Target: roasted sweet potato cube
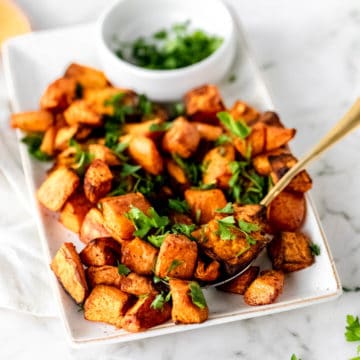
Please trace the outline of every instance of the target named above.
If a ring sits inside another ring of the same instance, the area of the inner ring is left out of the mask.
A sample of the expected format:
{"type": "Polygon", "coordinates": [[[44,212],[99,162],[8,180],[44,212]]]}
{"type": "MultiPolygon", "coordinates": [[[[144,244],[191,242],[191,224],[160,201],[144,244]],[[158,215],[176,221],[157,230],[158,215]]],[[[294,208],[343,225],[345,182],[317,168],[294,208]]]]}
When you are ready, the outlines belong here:
{"type": "Polygon", "coordinates": [[[112,152],[109,148],[102,144],[90,144],[88,147],[88,151],[91,156],[92,156],[94,160],[97,159],[101,160],[110,166],[115,166],[120,164],[119,158],[112,152]]]}
{"type": "Polygon", "coordinates": [[[258,111],[254,108],[250,106],[246,103],[242,101],[238,100],[238,102],[237,100],[229,111],[235,120],[243,120],[246,124],[251,124],[257,121],[260,115],[258,111]]]}
{"type": "Polygon", "coordinates": [[[272,166],[270,160],[270,158],[275,158],[280,155],[286,154],[290,154],[290,150],[286,147],[282,147],[265,153],[260,154],[256,156],[252,159],[252,163],[254,167],[258,174],[263,175],[268,175],[270,174],[272,170],[272,166]]]}
{"type": "Polygon", "coordinates": [[[296,130],[294,129],[287,128],[283,128],[276,126],[271,126],[267,125],[266,128],[266,134],[265,151],[270,151],[278,148],[286,144],[295,136],[296,130]]]}
{"type": "Polygon", "coordinates": [[[171,307],[169,303],[164,303],[163,307],[158,310],[153,307],[152,304],[156,296],[154,293],[148,296],[140,297],[135,304],[128,310],[123,318],[122,317],[121,324],[122,328],[130,332],[139,332],[161,324],[167,321],[171,316],[171,307]]]}
{"type": "Polygon", "coordinates": [[[266,124],[267,125],[274,126],[282,128],[284,128],[284,126],[280,120],[278,114],[272,111],[267,111],[263,113],[262,113],[258,119],[259,122],[262,122],[266,124]]]}
{"type": "Polygon", "coordinates": [[[137,274],[133,272],[124,277],[120,285],[120,289],[125,292],[134,295],[139,296],[156,293],[156,291],[154,287],[150,278],[140,275],[137,274]]]}
{"type": "Polygon", "coordinates": [[[55,139],[57,130],[55,126],[51,125],[45,132],[41,143],[40,150],[44,153],[50,156],[54,155],[55,149],[55,139]]]}
{"type": "Polygon", "coordinates": [[[216,280],[220,275],[220,264],[219,262],[214,260],[207,264],[203,261],[199,259],[195,270],[194,277],[198,280],[205,282],[212,282],[216,280]]]}
{"type": "Polygon", "coordinates": [[[225,189],[229,187],[229,182],[233,174],[231,170],[230,163],[235,160],[235,150],[232,144],[225,144],[213,148],[207,152],[204,158],[202,163],[204,168],[203,175],[203,184],[214,184],[218,187],[225,189]]]}
{"type": "Polygon", "coordinates": [[[243,295],[250,284],[255,280],[259,273],[259,267],[257,266],[251,266],[246,270],[238,276],[232,280],[216,288],[218,289],[227,292],[243,295]]]}
{"type": "Polygon", "coordinates": [[[87,168],[84,179],[84,193],[88,200],[92,203],[96,203],[99,199],[103,197],[111,190],[111,186],[113,177],[108,165],[103,161],[98,159],[92,161],[89,167],[87,168]]]}
{"type": "Polygon", "coordinates": [[[64,115],[66,121],[68,125],[85,124],[91,126],[100,126],[102,123],[102,116],[98,114],[83,100],[77,100],[72,102],[70,106],[65,110],[64,115]]]}
{"type": "Polygon", "coordinates": [[[195,125],[190,122],[184,117],[179,117],[174,120],[171,127],[165,134],[162,141],[162,146],[163,150],[172,154],[175,154],[183,158],[187,158],[194,154],[199,144],[200,140],[200,136],[198,131],[195,125]]]}
{"type": "Polygon", "coordinates": [[[128,148],[128,152],[134,161],[141,166],[148,172],[153,175],[158,175],[162,173],[163,169],[163,160],[156,145],[154,141],[149,138],[142,136],[131,137],[128,148]]]}
{"type": "Polygon", "coordinates": [[[121,262],[125,265],[131,270],[141,275],[152,275],[155,264],[158,252],[158,249],[153,246],[149,243],[140,239],[141,238],[135,238],[134,240],[128,241],[123,243],[122,247],[122,251],[121,262]]]}
{"type": "Polygon", "coordinates": [[[256,122],[251,128],[251,133],[246,139],[242,139],[238,137],[233,140],[233,143],[237,151],[245,158],[247,158],[249,154],[253,157],[261,153],[265,150],[266,138],[266,125],[260,122],[256,122]]]}
{"type": "Polygon", "coordinates": [[[17,128],[22,130],[26,132],[44,132],[52,125],[54,120],[52,113],[45,110],[37,110],[39,111],[34,111],[14,113],[11,116],[11,121],[10,123],[12,128],[17,128]]]}
{"type": "Polygon", "coordinates": [[[261,272],[259,277],[256,278],[245,291],[244,298],[245,303],[252,306],[266,305],[275,302],[279,295],[282,293],[284,285],[284,274],[282,271],[274,270],[267,270],[261,272]]]}
{"type": "Polygon", "coordinates": [[[222,208],[226,205],[227,201],[223,193],[220,189],[201,190],[193,189],[189,189],[185,191],[185,199],[189,205],[193,216],[195,219],[199,219],[199,224],[204,224],[210,221],[216,214],[216,210],[222,208]]]}
{"type": "Polygon", "coordinates": [[[88,293],[88,288],[85,276],[85,273],[78,254],[73,243],[65,242],[56,253],[50,265],[52,270],[63,287],[78,304],[83,303],[88,293]]]}
{"type": "Polygon", "coordinates": [[[281,231],[296,231],[302,224],[304,220],[306,213],[306,204],[304,194],[285,191],[282,191],[271,203],[268,208],[268,219],[271,226],[275,229],[281,231]]]}
{"type": "Polygon", "coordinates": [[[56,150],[64,150],[68,148],[70,139],[72,139],[75,135],[79,127],[78,125],[74,125],[72,126],[66,126],[58,128],[58,129],[55,136],[55,145],[54,145],[56,150]]]}
{"type": "Polygon", "coordinates": [[[183,235],[169,234],[165,238],[160,248],[159,254],[156,262],[155,273],[159,277],[163,278],[167,276],[182,279],[191,279],[195,269],[198,251],[196,242],[192,241],[183,235]]]}
{"type": "Polygon", "coordinates": [[[93,68],[82,65],[75,63],[73,63],[67,68],[64,76],[67,78],[72,78],[84,88],[103,88],[108,86],[108,81],[105,76],[103,72],[100,71],[93,68]]]}
{"type": "Polygon", "coordinates": [[[116,287],[120,288],[122,282],[125,278],[125,276],[119,274],[117,266],[104,265],[102,266],[92,266],[88,267],[85,271],[89,286],[93,288],[98,285],[107,285],[116,287]]]}
{"type": "Polygon", "coordinates": [[[268,246],[268,253],[273,265],[273,268],[287,272],[294,272],[305,268],[313,264],[314,258],[310,248],[310,240],[305,234],[298,232],[282,232],[275,237],[275,238],[268,246]]]}
{"type": "Polygon", "coordinates": [[[40,105],[41,109],[52,111],[60,111],[66,109],[75,98],[76,96],[76,82],[74,79],[66,78],[59,78],[53,82],[49,85],[40,99],[40,105]]]}
{"type": "Polygon", "coordinates": [[[291,181],[286,188],[286,190],[294,192],[299,192],[304,193],[308,191],[312,188],[312,180],[310,176],[306,170],[303,170],[294,177],[291,181]]]}
{"type": "Polygon", "coordinates": [[[87,266],[94,266],[115,265],[120,257],[121,251],[120,245],[117,241],[110,238],[99,238],[91,241],[86,245],[80,253],[80,257],[82,262],[87,266]]]}
{"type": "Polygon", "coordinates": [[[131,295],[125,293],[116,287],[105,285],[96,285],[93,289],[85,302],[84,309],[84,315],[85,319],[92,321],[108,323],[119,328],[121,327],[121,320],[132,303],[131,295]]]}
{"type": "Polygon", "coordinates": [[[223,131],[222,127],[199,122],[192,122],[192,123],[196,128],[199,134],[201,139],[203,139],[207,141],[216,141],[223,132],[223,131]]]}
{"type": "Polygon", "coordinates": [[[107,197],[100,200],[100,204],[104,218],[104,222],[106,227],[111,233],[114,238],[120,241],[132,239],[135,228],[133,223],[124,215],[130,211],[131,206],[136,207],[146,214],[150,208],[150,204],[141,193],[129,193],[129,194],[111,197],[107,197]]]}
{"type": "Polygon", "coordinates": [[[142,136],[147,137],[153,139],[157,139],[159,136],[163,131],[152,130],[153,127],[159,125],[165,121],[160,118],[156,117],[154,119],[146,120],[139,123],[126,123],[122,128],[124,134],[129,134],[133,136],[142,136]]]}
{"type": "Polygon", "coordinates": [[[184,98],[186,109],[186,113],[195,121],[203,122],[212,123],[218,124],[218,120],[216,115],[218,111],[223,111],[225,108],[218,89],[215,85],[206,85],[199,87],[192,90],[187,93],[184,98]]]}
{"type": "Polygon", "coordinates": [[[80,240],[85,243],[87,243],[94,239],[106,237],[111,237],[109,230],[108,231],[104,224],[104,219],[102,214],[97,208],[93,208],[88,211],[82,223],[80,230],[80,240]]]}
{"type": "Polygon", "coordinates": [[[75,233],[79,233],[83,222],[86,215],[91,207],[90,203],[82,192],[76,192],[67,200],[60,213],[59,220],[64,226],[75,233]]]}
{"type": "Polygon", "coordinates": [[[50,173],[50,174],[41,185],[37,192],[37,197],[40,203],[44,206],[50,210],[55,211],[59,211],[63,206],[70,196],[74,193],[78,186],[80,182],[80,180],[77,174],[71,170],[65,167],[59,167],[50,173]]]}
{"type": "Polygon", "coordinates": [[[169,174],[175,181],[177,183],[181,185],[188,186],[189,182],[186,175],[185,171],[172,159],[167,159],[166,163],[166,167],[169,174]]]}
{"type": "Polygon", "coordinates": [[[190,287],[195,285],[195,286],[201,293],[201,290],[197,283],[184,280],[176,279],[170,279],[169,284],[172,297],[172,302],[173,304],[171,316],[173,321],[177,324],[183,324],[200,323],[205,321],[208,317],[208,308],[206,304],[197,304],[193,303],[191,295],[190,296],[191,291],[190,287]]]}

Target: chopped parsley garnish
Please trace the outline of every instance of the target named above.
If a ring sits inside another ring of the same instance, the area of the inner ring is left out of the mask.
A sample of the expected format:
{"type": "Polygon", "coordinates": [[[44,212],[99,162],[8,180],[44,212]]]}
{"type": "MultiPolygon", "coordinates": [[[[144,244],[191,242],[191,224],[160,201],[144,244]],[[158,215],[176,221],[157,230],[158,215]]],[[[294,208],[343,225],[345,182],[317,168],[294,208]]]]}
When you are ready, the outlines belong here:
{"type": "Polygon", "coordinates": [[[302,360],[299,358],[294,354],[293,353],[290,360],[302,360]]]}
{"type": "Polygon", "coordinates": [[[201,182],[201,165],[194,162],[188,159],[187,160],[183,159],[179,156],[176,154],[172,154],[173,158],[176,163],[180,166],[185,173],[188,180],[195,186],[200,184],[201,182]]]}
{"type": "Polygon", "coordinates": [[[206,308],[207,304],[206,305],[206,300],[201,289],[201,288],[197,282],[192,281],[189,284],[190,293],[189,294],[194,305],[195,305],[201,309],[202,309],[206,308]]]}
{"type": "Polygon", "coordinates": [[[351,315],[347,315],[346,320],[347,323],[345,335],[346,340],[350,342],[355,341],[360,341],[360,327],[359,318],[351,315]]]}
{"type": "Polygon", "coordinates": [[[215,146],[218,146],[223,145],[227,143],[231,142],[231,139],[229,135],[225,134],[221,134],[217,139],[215,142],[215,146]]]}
{"type": "Polygon", "coordinates": [[[311,252],[314,256],[319,256],[321,252],[320,248],[318,244],[313,243],[309,245],[311,252]]]}
{"type": "Polygon", "coordinates": [[[172,118],[176,118],[177,117],[185,114],[185,105],[183,103],[179,102],[172,105],[171,112],[171,116],[172,118]]]}
{"type": "Polygon", "coordinates": [[[211,36],[200,30],[189,31],[190,21],[178,24],[174,24],[170,29],[161,29],[153,34],[149,37],[140,37],[131,43],[122,43],[116,52],[117,56],[135,65],[149,69],[165,70],[181,68],[194,64],[204,59],[213,53],[221,44],[223,40],[217,36],[211,36]]]}
{"type": "Polygon", "coordinates": [[[159,235],[150,235],[147,237],[147,241],[148,241],[154,246],[159,248],[162,244],[164,240],[169,233],[167,231],[166,233],[159,235]]]}
{"type": "Polygon", "coordinates": [[[229,216],[217,221],[218,223],[218,229],[217,233],[220,237],[221,240],[231,240],[235,239],[236,236],[233,231],[236,229],[234,216],[229,216]]]}
{"type": "Polygon", "coordinates": [[[129,105],[125,105],[123,102],[126,93],[121,92],[117,94],[116,94],[105,100],[104,105],[108,106],[113,108],[113,115],[110,117],[115,120],[120,124],[124,124],[127,115],[130,115],[135,113],[135,111],[134,107],[129,105]]]}
{"type": "Polygon", "coordinates": [[[187,236],[190,240],[197,240],[192,236],[192,232],[196,229],[196,225],[194,224],[189,225],[181,223],[176,223],[178,224],[174,224],[171,229],[173,233],[187,236]]]}
{"type": "Polygon", "coordinates": [[[40,161],[49,161],[53,158],[40,150],[41,142],[42,144],[43,134],[36,133],[32,133],[25,136],[21,141],[25,144],[27,145],[29,154],[33,157],[40,161]]]}
{"type": "Polygon", "coordinates": [[[240,229],[240,230],[245,236],[248,243],[248,244],[252,245],[256,243],[256,239],[255,239],[252,237],[251,237],[250,233],[255,231],[259,231],[261,228],[259,225],[247,222],[242,220],[238,220],[238,225],[240,229]]]}
{"type": "Polygon", "coordinates": [[[189,213],[190,209],[188,203],[184,200],[173,199],[169,199],[168,202],[169,208],[179,213],[189,213]]]}
{"type": "Polygon", "coordinates": [[[132,221],[136,229],[134,233],[135,236],[139,236],[140,238],[144,238],[151,230],[155,229],[159,231],[164,230],[166,226],[170,223],[168,216],[161,216],[156,212],[154,208],[150,208],[148,212],[149,215],[145,215],[141,210],[133,206],[132,205],[130,209],[125,215],[128,219],[132,221]]]}
{"type": "Polygon", "coordinates": [[[217,213],[228,214],[233,214],[234,212],[233,203],[229,202],[224,206],[226,207],[219,209],[216,210],[217,213]]]}
{"type": "Polygon", "coordinates": [[[165,296],[163,292],[159,294],[158,294],[153,301],[150,306],[154,309],[157,310],[162,310],[163,307],[166,302],[170,301],[171,297],[171,293],[169,291],[166,296],[165,296]]]}
{"type": "Polygon", "coordinates": [[[168,274],[184,263],[184,261],[176,259],[174,259],[171,263],[167,271],[167,275],[168,274]]]}
{"type": "Polygon", "coordinates": [[[160,132],[169,130],[171,128],[172,124],[171,122],[164,122],[162,123],[157,124],[155,123],[150,125],[149,129],[151,132],[155,132],[159,131],[160,132]]]}
{"type": "Polygon", "coordinates": [[[236,76],[235,74],[231,74],[228,79],[228,82],[231,83],[235,82],[237,77],[236,76]]]}
{"type": "Polygon", "coordinates": [[[83,176],[87,167],[89,166],[93,159],[93,156],[88,152],[83,150],[80,144],[73,139],[70,139],[69,144],[70,146],[75,148],[74,165],[73,163],[72,168],[76,171],[79,176],[83,176]]]}
{"type": "Polygon", "coordinates": [[[118,266],[118,273],[121,275],[127,276],[131,271],[126,265],[119,263],[118,266]]]}
{"type": "Polygon", "coordinates": [[[251,129],[244,121],[240,120],[235,120],[229,112],[224,111],[222,112],[218,112],[217,115],[220,121],[225,127],[228,131],[234,135],[240,137],[238,138],[244,139],[251,134],[251,129]]]}
{"type": "Polygon", "coordinates": [[[145,115],[149,115],[153,114],[153,104],[144,94],[140,94],[139,97],[138,107],[141,114],[145,115]]]}

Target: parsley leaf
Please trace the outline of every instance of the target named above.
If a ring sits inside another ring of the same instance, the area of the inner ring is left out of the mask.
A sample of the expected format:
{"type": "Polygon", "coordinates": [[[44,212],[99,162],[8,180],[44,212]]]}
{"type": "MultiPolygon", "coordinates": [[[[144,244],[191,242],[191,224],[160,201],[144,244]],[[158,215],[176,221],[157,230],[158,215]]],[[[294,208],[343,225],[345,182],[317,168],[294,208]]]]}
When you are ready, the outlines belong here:
{"type": "Polygon", "coordinates": [[[139,97],[138,107],[141,114],[146,115],[151,115],[153,112],[153,104],[144,94],[140,94],[139,97]]]}
{"type": "Polygon", "coordinates": [[[217,115],[220,121],[232,134],[237,136],[243,139],[244,139],[251,134],[251,129],[244,121],[240,120],[235,120],[229,112],[224,111],[222,112],[218,112],[217,115]]]}
{"type": "Polygon", "coordinates": [[[176,199],[169,199],[168,202],[169,208],[177,212],[182,213],[189,213],[190,209],[188,203],[187,204],[186,200],[181,200],[183,201],[176,199]]]}
{"type": "Polygon", "coordinates": [[[215,210],[218,213],[228,214],[232,214],[234,213],[233,204],[232,202],[228,202],[225,206],[224,208],[215,210]]]}
{"type": "Polygon", "coordinates": [[[290,360],[302,360],[299,358],[294,354],[293,353],[290,360]]]}
{"type": "Polygon", "coordinates": [[[221,134],[217,139],[215,142],[215,146],[218,146],[231,142],[231,139],[229,135],[225,134],[221,134]]]}
{"type": "Polygon", "coordinates": [[[169,291],[166,296],[164,296],[164,292],[161,292],[161,293],[157,295],[151,304],[151,308],[158,310],[162,310],[163,307],[166,302],[170,301],[171,297],[171,293],[169,291]]]}
{"type": "Polygon", "coordinates": [[[351,315],[347,315],[346,319],[347,323],[345,335],[346,340],[350,342],[355,341],[360,341],[360,327],[359,318],[351,315]]]}
{"type": "Polygon", "coordinates": [[[166,232],[166,233],[159,235],[150,235],[147,237],[147,241],[148,241],[153,245],[156,247],[160,248],[165,238],[169,233],[170,232],[166,232]]]}
{"type": "Polygon", "coordinates": [[[127,93],[121,92],[117,94],[116,94],[105,100],[104,105],[108,106],[113,108],[113,115],[110,117],[115,121],[120,124],[124,124],[127,115],[131,115],[135,113],[135,109],[134,107],[129,105],[124,105],[123,101],[126,94],[127,93]]]}
{"type": "Polygon", "coordinates": [[[320,248],[318,244],[313,243],[309,245],[311,251],[313,255],[318,256],[319,256],[321,252],[320,248]]]}
{"type": "Polygon", "coordinates": [[[174,259],[171,263],[167,271],[167,275],[168,274],[179,266],[183,264],[184,262],[184,261],[176,259],[174,259]]]}
{"type": "Polygon", "coordinates": [[[218,223],[218,229],[217,233],[220,237],[221,240],[233,240],[236,236],[233,232],[233,231],[236,227],[235,226],[235,221],[234,216],[229,216],[217,221],[218,223]]]}
{"type": "Polygon", "coordinates": [[[149,129],[151,132],[162,131],[166,131],[170,129],[172,125],[172,123],[170,122],[163,122],[161,123],[154,123],[150,125],[149,129]]]}
{"type": "Polygon", "coordinates": [[[201,289],[201,288],[197,282],[192,281],[192,282],[189,283],[190,295],[192,301],[194,305],[195,305],[201,309],[202,309],[206,308],[207,304],[206,305],[206,300],[201,289]]]}
{"type": "Polygon", "coordinates": [[[181,234],[186,236],[190,239],[194,241],[197,240],[192,236],[192,232],[195,230],[196,226],[195,224],[187,225],[188,224],[178,223],[176,224],[174,224],[171,229],[173,233],[177,234],[181,234]]]}
{"type": "Polygon", "coordinates": [[[174,160],[182,169],[185,173],[187,178],[193,185],[197,185],[200,183],[201,175],[201,165],[191,161],[192,160],[185,160],[176,154],[173,154],[172,156],[174,160]]]}
{"type": "Polygon", "coordinates": [[[75,163],[72,167],[77,173],[80,176],[84,175],[86,169],[93,159],[93,156],[89,153],[83,150],[79,143],[77,143],[74,139],[70,139],[69,144],[70,146],[75,148],[75,154],[74,159],[75,163]]]}
{"type": "Polygon", "coordinates": [[[132,221],[136,229],[133,235],[143,238],[153,229],[158,229],[163,230],[170,222],[168,216],[161,216],[156,212],[154,208],[151,207],[148,212],[149,216],[145,215],[141,210],[131,205],[130,210],[125,215],[128,219],[132,221]]]}
{"type": "Polygon", "coordinates": [[[126,265],[119,263],[118,264],[118,272],[120,275],[124,275],[127,276],[131,271],[126,265]]]}
{"type": "Polygon", "coordinates": [[[25,144],[27,145],[29,154],[33,157],[40,161],[49,161],[53,158],[40,150],[41,142],[42,144],[43,135],[38,133],[33,133],[25,136],[21,141],[25,144]]]}
{"type": "Polygon", "coordinates": [[[256,243],[256,239],[255,239],[252,237],[251,237],[250,233],[255,231],[259,231],[261,228],[259,225],[247,222],[242,220],[238,220],[238,225],[240,229],[245,235],[248,244],[253,245],[256,243]]]}

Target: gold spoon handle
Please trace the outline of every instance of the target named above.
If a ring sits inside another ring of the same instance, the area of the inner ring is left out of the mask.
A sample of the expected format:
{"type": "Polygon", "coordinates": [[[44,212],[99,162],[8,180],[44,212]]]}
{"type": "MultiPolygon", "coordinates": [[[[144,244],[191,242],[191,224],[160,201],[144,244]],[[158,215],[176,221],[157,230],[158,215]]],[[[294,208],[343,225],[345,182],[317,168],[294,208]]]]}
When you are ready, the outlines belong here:
{"type": "Polygon", "coordinates": [[[303,157],[282,177],[263,199],[260,204],[268,206],[279,193],[287,186],[294,176],[304,169],[306,165],[307,165],[321,154],[348,134],[358,126],[360,125],[360,98],[358,98],[347,113],[343,117],[323,138],[320,142],[316,145],[303,157]]]}

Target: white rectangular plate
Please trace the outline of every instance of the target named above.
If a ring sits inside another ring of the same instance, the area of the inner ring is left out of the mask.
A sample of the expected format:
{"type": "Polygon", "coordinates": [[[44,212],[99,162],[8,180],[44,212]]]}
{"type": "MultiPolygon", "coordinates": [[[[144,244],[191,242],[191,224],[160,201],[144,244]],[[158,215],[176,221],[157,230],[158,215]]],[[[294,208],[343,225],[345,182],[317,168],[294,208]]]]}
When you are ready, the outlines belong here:
{"type": "MultiPolygon", "coordinates": [[[[205,327],[297,308],[336,298],[341,292],[340,284],[327,242],[312,203],[308,197],[306,220],[302,229],[321,249],[321,255],[316,258],[316,263],[308,269],[287,275],[284,291],[275,304],[259,307],[247,306],[240,295],[228,294],[211,289],[205,291],[210,311],[209,321],[198,325],[175,325],[169,322],[145,332],[134,334],[105,325],[84,320],[83,315],[58,283],[54,275],[52,276],[54,289],[69,338],[73,345],[82,345],[96,343],[122,342],[205,327]]],[[[4,62],[7,83],[14,111],[37,110],[40,96],[51,81],[62,75],[66,67],[73,61],[100,68],[94,47],[94,25],[83,25],[74,27],[29,34],[12,40],[3,48],[4,62]]],[[[45,176],[46,165],[32,160],[28,155],[26,147],[20,143],[20,150],[27,184],[32,197],[32,205],[47,258],[48,263],[64,241],[73,241],[79,251],[83,247],[76,235],[66,230],[57,220],[57,216],[40,208],[36,202],[35,193],[45,176]]],[[[237,99],[241,99],[263,110],[273,109],[269,95],[259,74],[251,59],[241,31],[239,29],[238,55],[232,71],[236,78],[234,82],[224,81],[219,87],[228,107],[237,99]]],[[[265,255],[258,259],[262,269],[270,267],[265,255]]],[[[18,132],[19,140],[22,135],[18,132]]]]}

